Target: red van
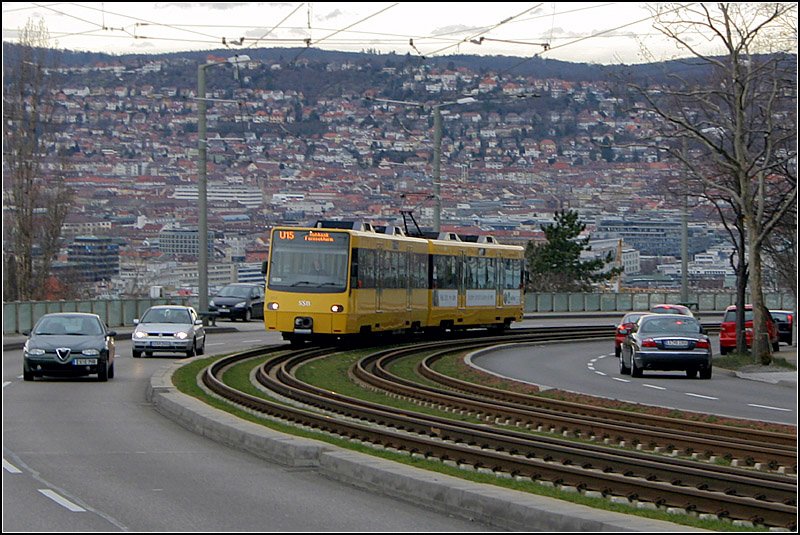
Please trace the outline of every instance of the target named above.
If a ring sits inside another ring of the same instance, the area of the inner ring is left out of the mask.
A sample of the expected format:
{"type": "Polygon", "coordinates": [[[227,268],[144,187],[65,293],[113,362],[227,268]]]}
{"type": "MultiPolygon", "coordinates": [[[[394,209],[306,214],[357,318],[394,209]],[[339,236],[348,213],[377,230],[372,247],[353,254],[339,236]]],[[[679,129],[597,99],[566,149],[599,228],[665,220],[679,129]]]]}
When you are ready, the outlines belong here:
{"type": "MultiPolygon", "coordinates": [[[[726,310],[720,328],[720,334],[719,338],[721,354],[726,354],[736,349],[736,315],[737,307],[731,304],[726,310]]],[[[745,329],[746,343],[748,348],[752,348],[753,324],[753,312],[752,305],[745,305],[745,329]]],[[[767,315],[767,325],[770,341],[773,351],[779,351],[779,337],[777,327],[770,314],[767,315]]]]}

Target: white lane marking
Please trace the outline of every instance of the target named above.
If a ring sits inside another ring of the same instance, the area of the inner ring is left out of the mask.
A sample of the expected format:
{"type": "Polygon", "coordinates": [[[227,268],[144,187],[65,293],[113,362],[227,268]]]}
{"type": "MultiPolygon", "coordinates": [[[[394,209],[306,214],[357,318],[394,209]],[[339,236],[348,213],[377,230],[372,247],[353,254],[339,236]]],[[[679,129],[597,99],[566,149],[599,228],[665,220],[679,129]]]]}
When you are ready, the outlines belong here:
{"type": "Polygon", "coordinates": [[[3,388],[4,388],[9,385],[13,383],[10,381],[6,381],[4,382],[3,383],[3,388]]]}
{"type": "Polygon", "coordinates": [[[244,343],[259,342],[262,340],[258,339],[251,339],[249,340],[243,340],[239,343],[244,343]]]}
{"type": "Polygon", "coordinates": [[[2,463],[3,469],[12,474],[18,474],[23,472],[5,459],[3,459],[2,463]]]}
{"type": "Polygon", "coordinates": [[[626,383],[630,383],[631,382],[630,380],[616,377],[612,377],[613,380],[626,383]]]}
{"type": "Polygon", "coordinates": [[[595,373],[602,376],[606,376],[607,374],[603,372],[595,370],[594,373],[595,373]]]}
{"type": "Polygon", "coordinates": [[[648,384],[642,384],[642,386],[654,389],[661,390],[666,390],[666,388],[664,387],[648,384]]]}
{"type": "Polygon", "coordinates": [[[700,398],[712,400],[717,400],[720,398],[691,393],[685,393],[685,395],[700,398]]]}
{"type": "Polygon", "coordinates": [[[47,497],[51,499],[60,505],[73,512],[85,512],[86,510],[55,492],[50,489],[38,489],[38,491],[47,497]]]}
{"type": "Polygon", "coordinates": [[[747,405],[753,407],[758,408],[762,408],[766,409],[779,411],[792,412],[792,409],[781,408],[756,404],[749,404],[747,405]]]}

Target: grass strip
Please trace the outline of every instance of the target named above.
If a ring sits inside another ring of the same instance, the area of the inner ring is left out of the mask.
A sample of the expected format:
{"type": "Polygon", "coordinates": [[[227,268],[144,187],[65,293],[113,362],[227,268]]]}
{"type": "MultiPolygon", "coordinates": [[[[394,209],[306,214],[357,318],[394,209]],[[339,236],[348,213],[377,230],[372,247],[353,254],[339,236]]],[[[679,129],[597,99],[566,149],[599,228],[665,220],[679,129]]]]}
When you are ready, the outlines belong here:
{"type": "MultiPolygon", "coordinates": [[[[259,417],[208,394],[198,383],[198,374],[224,355],[219,355],[193,361],[178,369],[173,376],[173,384],[182,392],[239,418],[244,419],[283,433],[321,441],[339,447],[470,481],[553,498],[590,507],[693,527],[715,531],[736,532],[769,531],[767,528],[737,525],[727,521],[702,519],[688,515],[673,514],[658,510],[638,509],[631,505],[614,503],[604,498],[597,498],[573,492],[568,492],[530,481],[519,481],[469,471],[446,465],[438,461],[412,457],[408,455],[377,449],[322,433],[310,431],[269,419],[259,417]]],[[[334,385],[334,391],[343,394],[348,391],[357,391],[361,396],[366,392],[350,380],[346,370],[367,352],[350,352],[315,360],[299,368],[298,375],[315,380],[322,380],[323,384],[311,383],[324,388],[334,385]]],[[[251,369],[264,363],[265,358],[245,361],[229,368],[223,376],[224,383],[253,395],[274,401],[249,382],[251,369]]],[[[380,394],[367,392],[377,399],[398,401],[380,394]]],[[[414,411],[420,408],[413,404],[414,411]]]]}

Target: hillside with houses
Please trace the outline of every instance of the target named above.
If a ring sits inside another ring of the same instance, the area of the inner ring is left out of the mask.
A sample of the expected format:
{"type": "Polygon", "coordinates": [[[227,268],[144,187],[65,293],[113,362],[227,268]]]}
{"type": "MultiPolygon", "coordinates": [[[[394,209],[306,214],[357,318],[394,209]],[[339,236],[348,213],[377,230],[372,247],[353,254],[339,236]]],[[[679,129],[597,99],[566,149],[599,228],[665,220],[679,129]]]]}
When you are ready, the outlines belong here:
{"type": "MultiPolygon", "coordinates": [[[[658,118],[625,89],[622,70],[537,60],[520,72],[492,68],[489,60],[426,62],[407,57],[364,54],[293,55],[271,51],[239,64],[207,69],[207,133],[208,225],[212,235],[209,280],[212,287],[258,275],[256,268],[267,256],[269,228],[276,225],[312,223],[318,219],[359,219],[378,225],[403,223],[399,211],[412,209],[420,224],[431,226],[433,210],[434,121],[431,107],[469,96],[471,103],[442,106],[441,173],[442,230],[492,234],[502,242],[523,244],[544,238],[540,226],[551,222],[554,210],[578,210],[592,236],[607,242],[598,252],[617,249],[623,236],[603,226],[608,218],[644,228],[647,222],[679,222],[683,199],[673,193],[682,180],[680,167],[654,146],[658,118]]],[[[48,71],[57,105],[53,116],[54,142],[42,168],[43,174],[64,172],[75,201],[62,232],[63,249],[55,268],[61,279],[77,282],[58,286],[53,295],[144,295],[155,284],[176,292],[196,292],[198,204],[198,62],[225,62],[225,51],[210,55],[190,55],[97,57],[82,63],[71,55],[48,71]],[[70,259],[70,248],[78,237],[94,237],[118,258],[114,276],[98,278],[70,259]],[[187,232],[195,239],[180,247],[166,246],[187,232]]],[[[693,252],[719,259],[723,270],[703,284],[721,288],[730,276],[723,237],[713,208],[696,199],[689,205],[693,252]]],[[[662,250],[648,251],[632,237],[624,241],[630,275],[675,271],[657,265],[674,265],[679,245],[667,224],[662,250]]],[[[645,77],[657,71],[651,64],[632,76],[645,77]]]]}

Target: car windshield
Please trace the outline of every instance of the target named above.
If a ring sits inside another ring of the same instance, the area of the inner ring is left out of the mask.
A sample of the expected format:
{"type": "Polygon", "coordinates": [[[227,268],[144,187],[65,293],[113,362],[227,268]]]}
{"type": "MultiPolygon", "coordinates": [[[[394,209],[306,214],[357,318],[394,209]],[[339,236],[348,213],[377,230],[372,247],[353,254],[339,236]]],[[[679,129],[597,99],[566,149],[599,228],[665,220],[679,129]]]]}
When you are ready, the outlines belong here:
{"type": "MultiPolygon", "coordinates": [[[[723,319],[723,322],[736,322],[736,316],[737,312],[734,308],[734,310],[727,310],[723,319]]],[[[745,322],[753,320],[753,309],[745,309],[744,314],[744,318],[745,322]]]]}
{"type": "Polygon", "coordinates": [[[642,312],[644,313],[636,313],[628,314],[624,316],[622,322],[623,324],[628,323],[634,323],[638,321],[641,317],[647,314],[647,313],[642,312]]]}
{"type": "Polygon", "coordinates": [[[673,306],[664,306],[660,307],[654,307],[651,311],[652,313],[665,314],[674,314],[689,315],[687,309],[685,309],[673,306]]]}
{"type": "Polygon", "coordinates": [[[42,317],[33,334],[42,335],[97,335],[102,334],[102,328],[97,319],[91,317],[71,316],[52,316],[50,317],[42,317]]]}
{"type": "Polygon", "coordinates": [[[700,333],[700,325],[696,320],[684,317],[677,318],[667,317],[660,317],[641,322],[639,333],[700,333]]]}
{"type": "Polygon", "coordinates": [[[184,324],[191,323],[191,318],[188,311],[184,309],[151,309],[146,312],[142,318],[141,323],[177,323],[184,324]]]}
{"type": "Polygon", "coordinates": [[[227,297],[246,298],[250,296],[251,287],[247,286],[225,286],[217,295],[217,297],[227,297]]]}

